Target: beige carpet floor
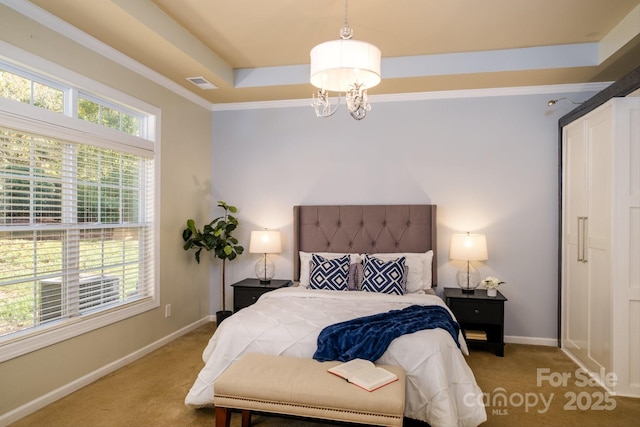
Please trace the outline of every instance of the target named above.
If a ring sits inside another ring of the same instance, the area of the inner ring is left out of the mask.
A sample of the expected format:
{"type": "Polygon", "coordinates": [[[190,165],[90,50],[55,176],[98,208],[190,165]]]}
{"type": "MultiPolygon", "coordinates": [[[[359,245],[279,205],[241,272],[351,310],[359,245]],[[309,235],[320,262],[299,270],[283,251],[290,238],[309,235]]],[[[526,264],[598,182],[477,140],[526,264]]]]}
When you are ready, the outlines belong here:
{"type": "MultiPolygon", "coordinates": [[[[202,366],[201,353],[215,328],[215,324],[207,324],[129,365],[46,407],[14,423],[11,427],[109,427],[214,426],[214,411],[210,409],[192,410],[183,404],[184,398],[202,366]]],[[[493,427],[532,426],[636,426],[640,420],[640,399],[605,396],[603,389],[583,384],[581,374],[576,375],[577,366],[557,348],[508,344],[505,348],[505,358],[500,358],[487,351],[473,350],[467,359],[486,398],[488,420],[483,426],[493,427]],[[561,386],[543,378],[555,379],[564,374],[572,376],[561,386]],[[538,374],[538,369],[546,369],[547,375],[538,374]],[[543,380],[538,387],[538,378],[543,380]]],[[[291,426],[312,427],[336,425],[317,421],[258,415],[253,416],[253,425],[259,427],[291,426]]],[[[239,414],[233,414],[232,427],[240,426],[239,414]]],[[[425,425],[407,421],[405,425],[425,425]]]]}

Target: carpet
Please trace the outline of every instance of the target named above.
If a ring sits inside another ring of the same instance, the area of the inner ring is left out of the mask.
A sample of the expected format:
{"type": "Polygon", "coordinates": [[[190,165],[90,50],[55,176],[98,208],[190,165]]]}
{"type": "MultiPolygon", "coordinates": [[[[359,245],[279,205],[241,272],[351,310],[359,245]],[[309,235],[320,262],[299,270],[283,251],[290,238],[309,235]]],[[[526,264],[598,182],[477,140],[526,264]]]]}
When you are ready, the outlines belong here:
{"type": "MultiPolygon", "coordinates": [[[[11,427],[144,427],[181,426],[210,427],[214,425],[214,409],[190,409],[184,405],[184,398],[203,365],[201,354],[216,327],[214,323],[203,326],[124,367],[14,423],[11,427]]],[[[487,351],[473,350],[467,359],[485,396],[488,420],[483,426],[489,427],[536,426],[578,426],[582,427],[619,426],[635,426],[640,418],[640,399],[606,396],[603,389],[586,383],[574,363],[558,348],[550,347],[506,344],[504,358],[487,351]]],[[[336,426],[341,424],[256,414],[251,425],[258,427],[295,426],[304,427],[336,426]]],[[[240,427],[240,414],[233,414],[232,427],[240,427]]],[[[406,420],[405,427],[427,425],[406,420]]]]}

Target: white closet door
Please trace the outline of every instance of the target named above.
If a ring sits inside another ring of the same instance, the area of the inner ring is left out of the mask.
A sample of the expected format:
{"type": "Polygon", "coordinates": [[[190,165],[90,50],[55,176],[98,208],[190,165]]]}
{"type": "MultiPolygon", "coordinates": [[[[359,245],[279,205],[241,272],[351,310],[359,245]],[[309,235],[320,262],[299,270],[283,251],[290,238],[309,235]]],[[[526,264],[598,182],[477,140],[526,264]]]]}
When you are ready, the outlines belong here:
{"type": "Polygon", "coordinates": [[[612,165],[613,137],[613,106],[608,104],[590,116],[586,123],[588,179],[588,211],[586,224],[587,238],[586,243],[587,249],[585,263],[587,267],[589,303],[587,308],[589,322],[588,326],[589,332],[588,340],[589,356],[585,361],[589,370],[610,372],[612,367],[612,327],[611,298],[613,287],[611,269],[611,242],[613,195],[612,186],[613,174],[612,165]]]}
{"type": "Polygon", "coordinates": [[[617,206],[614,217],[612,262],[613,268],[613,279],[617,285],[612,293],[613,305],[613,370],[619,378],[615,390],[622,395],[640,397],[640,97],[636,96],[619,100],[614,107],[618,109],[614,115],[616,121],[616,147],[613,167],[618,180],[614,185],[617,194],[614,198],[617,206]]]}
{"type": "Polygon", "coordinates": [[[583,230],[584,222],[587,212],[587,161],[586,142],[584,136],[584,124],[581,120],[564,128],[563,144],[564,160],[564,216],[563,233],[564,242],[563,265],[564,285],[563,291],[564,311],[564,333],[563,346],[582,359],[588,357],[588,302],[587,269],[585,264],[581,261],[585,254],[585,248],[583,230]]]}

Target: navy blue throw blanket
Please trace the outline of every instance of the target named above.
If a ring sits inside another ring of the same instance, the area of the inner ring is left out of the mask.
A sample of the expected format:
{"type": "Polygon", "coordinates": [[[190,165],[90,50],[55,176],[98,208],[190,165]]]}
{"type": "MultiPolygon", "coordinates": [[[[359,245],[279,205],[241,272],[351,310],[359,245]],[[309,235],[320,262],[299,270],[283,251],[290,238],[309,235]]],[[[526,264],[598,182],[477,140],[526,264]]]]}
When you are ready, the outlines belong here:
{"type": "Polygon", "coordinates": [[[458,340],[459,326],[446,309],[440,306],[429,306],[413,305],[406,308],[354,319],[325,327],[321,332],[318,338],[318,347],[313,358],[319,361],[337,360],[345,362],[357,358],[367,359],[373,362],[380,358],[392,341],[399,336],[426,329],[442,328],[450,334],[460,349],[460,345],[458,340]]]}

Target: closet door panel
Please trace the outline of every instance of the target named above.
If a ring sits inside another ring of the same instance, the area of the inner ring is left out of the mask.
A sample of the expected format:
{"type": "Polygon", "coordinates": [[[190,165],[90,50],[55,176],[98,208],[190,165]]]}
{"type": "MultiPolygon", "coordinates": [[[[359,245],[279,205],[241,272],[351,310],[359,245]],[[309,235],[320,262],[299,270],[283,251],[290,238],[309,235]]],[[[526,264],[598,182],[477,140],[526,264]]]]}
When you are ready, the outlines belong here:
{"type": "Polygon", "coordinates": [[[613,135],[611,106],[600,112],[587,121],[588,182],[588,205],[587,210],[588,214],[587,231],[588,238],[587,242],[589,249],[594,248],[598,250],[609,251],[611,246],[611,215],[614,195],[612,189],[613,172],[612,163],[613,135]]]}
{"type": "MultiPolygon", "coordinates": [[[[565,308],[566,324],[564,329],[566,339],[562,346],[569,349],[582,359],[588,358],[588,330],[589,326],[588,315],[589,302],[588,304],[587,270],[583,264],[574,261],[567,266],[566,271],[566,292],[569,297],[566,303],[565,308]]],[[[566,252],[567,256],[573,260],[577,259],[578,253],[576,244],[567,248],[566,252]]]]}
{"type": "Polygon", "coordinates": [[[619,176],[614,186],[618,194],[616,198],[617,208],[614,218],[616,226],[613,236],[614,250],[612,256],[614,267],[614,279],[618,285],[612,294],[613,302],[613,370],[618,376],[619,380],[616,391],[623,395],[640,397],[640,97],[626,99],[617,105],[621,108],[614,114],[618,122],[614,126],[618,132],[614,157],[614,171],[619,176]]]}
{"type": "Polygon", "coordinates": [[[611,293],[614,286],[611,273],[611,242],[613,194],[612,188],[613,172],[612,164],[613,134],[613,125],[612,106],[610,105],[590,117],[586,122],[588,169],[588,211],[586,228],[587,240],[587,253],[585,263],[588,271],[589,303],[588,313],[589,323],[589,358],[587,362],[587,368],[597,371],[603,368],[607,371],[611,371],[612,363],[611,357],[612,337],[611,293]]]}
{"type": "MultiPolygon", "coordinates": [[[[565,202],[564,209],[565,213],[564,220],[564,241],[565,245],[578,246],[578,239],[582,224],[579,218],[586,216],[587,210],[587,202],[586,195],[587,189],[586,148],[586,144],[584,136],[584,127],[582,123],[567,126],[564,133],[564,151],[565,155],[564,186],[565,202]]],[[[567,259],[567,262],[577,261],[577,257],[575,258],[567,259]]]]}
{"type": "Polygon", "coordinates": [[[588,302],[587,269],[585,263],[578,261],[585,256],[585,243],[582,234],[587,207],[586,192],[587,188],[586,163],[586,146],[583,123],[576,123],[565,127],[564,132],[564,177],[563,181],[565,197],[564,201],[563,242],[563,275],[565,298],[563,346],[571,351],[581,358],[588,358],[588,302]]]}
{"type": "Polygon", "coordinates": [[[589,357],[587,366],[590,370],[599,371],[602,367],[607,372],[611,371],[612,365],[611,355],[612,345],[611,279],[609,251],[591,248],[589,252],[588,268],[589,284],[589,307],[588,311],[589,321],[589,357]]]}

